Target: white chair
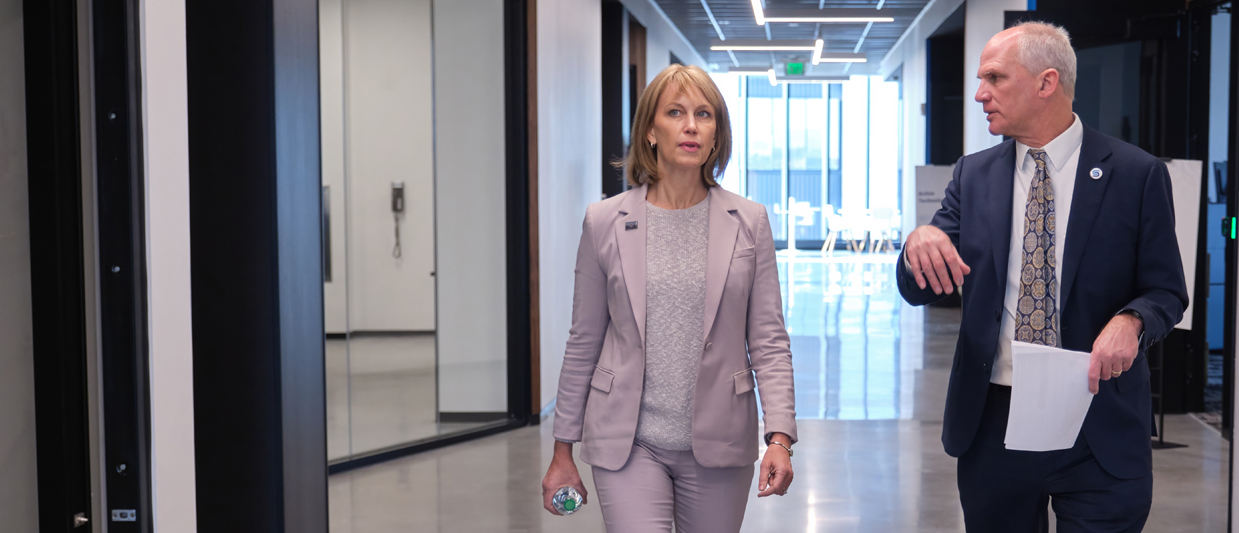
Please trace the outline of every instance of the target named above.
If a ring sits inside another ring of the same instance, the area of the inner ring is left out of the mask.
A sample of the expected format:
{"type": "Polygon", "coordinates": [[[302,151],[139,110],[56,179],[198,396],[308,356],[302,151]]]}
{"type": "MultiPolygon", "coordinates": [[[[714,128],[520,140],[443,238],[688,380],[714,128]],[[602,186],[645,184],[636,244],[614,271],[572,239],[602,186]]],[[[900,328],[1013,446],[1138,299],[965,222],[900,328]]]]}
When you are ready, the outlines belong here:
{"type": "Polygon", "coordinates": [[[847,241],[849,250],[858,253],[862,253],[865,249],[868,242],[867,234],[870,228],[869,215],[867,210],[860,210],[848,209],[839,211],[843,222],[840,231],[843,238],[847,241]]]}
{"type": "Polygon", "coordinates": [[[870,247],[872,252],[879,252],[885,249],[893,249],[891,232],[893,215],[893,209],[888,207],[873,208],[870,222],[870,247]]]}
{"type": "Polygon", "coordinates": [[[834,212],[834,205],[827,204],[822,208],[823,224],[826,229],[827,234],[821,250],[824,255],[833,255],[833,251],[841,229],[843,225],[842,217],[834,212]]]}

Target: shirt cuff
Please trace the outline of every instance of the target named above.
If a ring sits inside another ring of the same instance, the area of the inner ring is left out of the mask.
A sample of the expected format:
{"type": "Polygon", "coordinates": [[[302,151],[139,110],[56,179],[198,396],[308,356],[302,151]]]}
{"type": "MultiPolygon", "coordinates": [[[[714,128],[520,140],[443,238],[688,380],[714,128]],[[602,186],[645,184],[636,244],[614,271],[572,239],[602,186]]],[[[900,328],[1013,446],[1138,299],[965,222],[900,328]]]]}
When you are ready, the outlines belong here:
{"type": "Polygon", "coordinates": [[[1140,312],[1133,308],[1128,307],[1117,312],[1114,316],[1118,316],[1122,314],[1131,314],[1141,321],[1141,331],[1138,337],[1138,344],[1143,345],[1143,338],[1146,330],[1143,317],[1140,312]]]}

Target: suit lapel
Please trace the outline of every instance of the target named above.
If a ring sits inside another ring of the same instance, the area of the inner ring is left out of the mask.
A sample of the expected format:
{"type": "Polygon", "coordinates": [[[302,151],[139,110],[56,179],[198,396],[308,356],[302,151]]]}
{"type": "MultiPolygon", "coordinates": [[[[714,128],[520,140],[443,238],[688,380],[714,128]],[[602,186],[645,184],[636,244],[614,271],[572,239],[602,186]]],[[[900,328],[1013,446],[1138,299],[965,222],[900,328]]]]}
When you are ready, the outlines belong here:
{"type": "Polygon", "coordinates": [[[1016,149],[1014,140],[1005,143],[997,163],[997,178],[990,181],[990,192],[988,218],[985,225],[992,231],[993,255],[994,268],[1000,290],[1005,290],[1009,265],[1014,203],[1013,196],[1016,149]]]}
{"type": "Polygon", "coordinates": [[[620,207],[620,217],[616,223],[615,230],[621,262],[621,266],[634,317],[644,345],[646,330],[646,241],[647,230],[646,215],[646,185],[630,190],[620,207]],[[636,226],[629,230],[630,225],[636,226]]]}
{"type": "Polygon", "coordinates": [[[709,228],[707,250],[706,287],[703,338],[709,337],[721,300],[733,254],[739,227],[739,222],[732,213],[735,209],[725,194],[720,192],[721,186],[711,190],[709,212],[709,228]]]}
{"type": "Polygon", "coordinates": [[[1078,271],[1080,261],[1099,210],[1106,187],[1111,178],[1111,165],[1106,162],[1111,153],[1108,145],[1100,134],[1085,125],[1073,192],[1064,250],[1060,255],[1059,268],[1063,268],[1059,307],[1063,309],[1072,289],[1074,278],[1078,271]],[[1098,179],[1091,179],[1090,172],[1095,168],[1102,170],[1102,176],[1098,179]]]}

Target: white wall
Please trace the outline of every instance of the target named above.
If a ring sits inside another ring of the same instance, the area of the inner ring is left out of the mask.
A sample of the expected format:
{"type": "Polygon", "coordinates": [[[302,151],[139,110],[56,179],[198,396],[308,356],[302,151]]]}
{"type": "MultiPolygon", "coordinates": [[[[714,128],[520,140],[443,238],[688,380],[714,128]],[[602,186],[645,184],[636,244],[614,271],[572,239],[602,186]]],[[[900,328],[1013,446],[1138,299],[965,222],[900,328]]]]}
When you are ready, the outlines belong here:
{"type": "MultiPolygon", "coordinates": [[[[916,227],[916,167],[925,164],[926,126],[922,109],[926,101],[927,88],[926,39],[962,4],[964,0],[931,0],[880,63],[880,73],[885,77],[902,67],[903,112],[901,138],[902,166],[904,184],[900,207],[903,218],[903,234],[906,235],[916,227]]],[[[969,101],[965,100],[965,112],[969,107],[969,101]]]]}
{"type": "MultiPolygon", "coordinates": [[[[324,147],[331,140],[330,157],[324,149],[324,161],[332,164],[330,175],[324,166],[324,178],[339,183],[336,172],[344,167],[345,213],[333,213],[333,225],[347,223],[347,243],[333,241],[333,247],[347,249],[348,328],[352,331],[435,331],[435,245],[434,156],[435,136],[432,70],[431,0],[348,0],[344,4],[342,27],[343,51],[340,64],[322,68],[323,85],[332,87],[333,98],[342,94],[343,109],[333,111],[332,121],[342,120],[344,128],[328,128],[339,124],[325,124],[324,147]],[[391,187],[393,181],[404,181],[405,208],[399,219],[402,257],[393,257],[396,223],[391,208],[391,187]],[[343,130],[343,140],[334,136],[343,130]]],[[[329,8],[321,13],[321,25],[328,25],[329,8]]],[[[440,2],[441,9],[456,8],[456,2],[440,2]]],[[[343,277],[336,276],[331,285],[343,283],[343,277]]],[[[439,53],[450,54],[450,47],[444,46],[439,53]]],[[[492,52],[502,59],[502,49],[492,52]]],[[[484,63],[488,58],[469,58],[484,63]]],[[[502,78],[501,64],[496,72],[502,78]]]]}
{"type": "Polygon", "coordinates": [[[1002,143],[1002,137],[989,134],[988,123],[981,105],[973,100],[980,83],[976,76],[980,63],[980,56],[989,39],[1004,29],[1005,20],[1004,11],[1022,11],[1027,9],[1027,0],[975,0],[965,3],[964,81],[964,154],[971,154],[1002,143]]]}
{"type": "MultiPolygon", "coordinates": [[[[438,350],[440,411],[452,412],[502,412],[507,410],[506,205],[504,22],[503,0],[447,0],[434,3],[435,213],[438,290],[438,350]]],[[[600,51],[590,57],[597,63],[600,51]]],[[[539,14],[548,7],[539,4],[539,14]]],[[[597,138],[599,127],[591,132],[597,138]]]]}
{"type": "MultiPolygon", "coordinates": [[[[686,39],[676,26],[670,21],[654,0],[620,0],[632,16],[647,29],[646,41],[646,81],[647,85],[659,73],[670,65],[670,53],[674,52],[684,64],[696,65],[708,71],[706,61],[686,39]]],[[[573,19],[566,12],[555,16],[563,17],[567,23],[573,19]]],[[[593,63],[597,63],[602,54],[599,48],[598,54],[592,58],[593,63]]],[[[541,20],[545,4],[539,4],[539,19],[541,20]]],[[[600,28],[589,27],[587,31],[600,32],[600,28]]],[[[593,26],[601,26],[600,17],[599,22],[593,26]]]]}
{"type": "Polygon", "coordinates": [[[0,72],[5,73],[0,78],[0,513],[7,531],[38,531],[34,385],[30,279],[30,255],[28,210],[22,2],[18,0],[0,0],[0,72]]]}
{"type": "MultiPolygon", "coordinates": [[[[598,0],[540,0],[537,11],[538,163],[538,204],[541,364],[541,404],[545,407],[554,401],[570,326],[575,260],[585,208],[601,197],[601,34],[601,8],[598,0]]],[[[659,70],[649,70],[651,78],[659,70]]]]}
{"type": "Polygon", "coordinates": [[[319,5],[321,154],[322,184],[329,188],[330,235],[332,279],[324,284],[325,333],[345,333],[347,329],[347,290],[348,263],[346,251],[346,239],[347,231],[344,138],[344,89],[343,62],[344,38],[341,0],[320,0],[319,5]]]}
{"type": "Polygon", "coordinates": [[[144,2],[140,3],[142,56],[143,133],[145,162],[146,240],[148,294],[150,409],[153,512],[155,531],[194,532],[197,524],[196,511],[191,302],[187,90],[184,2],[144,2]]]}

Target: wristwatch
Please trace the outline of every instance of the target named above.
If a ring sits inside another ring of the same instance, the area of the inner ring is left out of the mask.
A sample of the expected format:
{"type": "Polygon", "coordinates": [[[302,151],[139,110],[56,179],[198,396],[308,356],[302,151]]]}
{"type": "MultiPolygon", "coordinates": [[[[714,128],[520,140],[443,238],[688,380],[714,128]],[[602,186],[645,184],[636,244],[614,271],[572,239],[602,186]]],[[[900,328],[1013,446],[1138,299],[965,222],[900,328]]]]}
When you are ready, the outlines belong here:
{"type": "Polygon", "coordinates": [[[791,448],[787,446],[776,440],[773,440],[769,443],[772,445],[777,445],[784,448],[788,452],[789,458],[793,457],[794,453],[791,448]]]}

